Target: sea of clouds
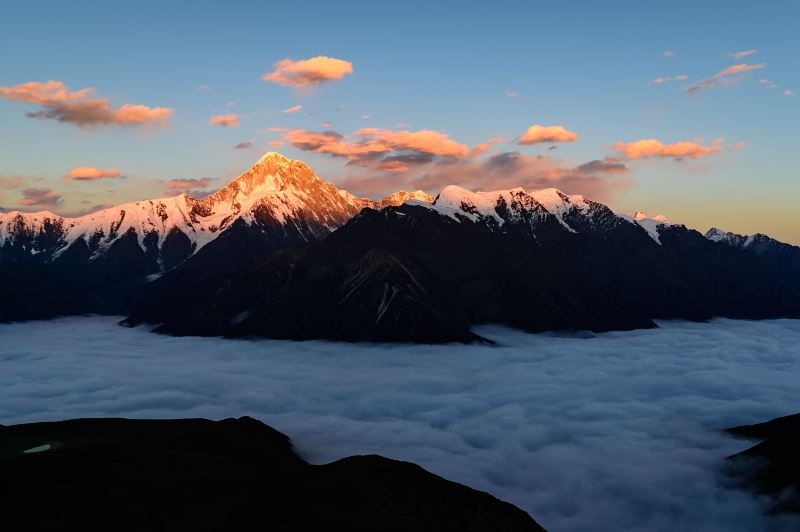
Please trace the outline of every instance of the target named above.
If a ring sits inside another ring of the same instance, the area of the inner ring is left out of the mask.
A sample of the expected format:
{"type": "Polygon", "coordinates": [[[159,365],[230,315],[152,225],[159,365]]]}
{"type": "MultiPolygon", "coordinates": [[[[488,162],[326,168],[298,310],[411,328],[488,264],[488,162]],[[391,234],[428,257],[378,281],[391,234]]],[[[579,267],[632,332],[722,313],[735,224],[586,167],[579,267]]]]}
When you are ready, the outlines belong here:
{"type": "Polygon", "coordinates": [[[750,446],[751,442],[726,437],[718,429],[800,412],[800,321],[780,320],[758,322],[719,320],[708,323],[664,322],[660,329],[578,336],[531,335],[499,327],[478,328],[479,334],[496,340],[499,346],[412,346],[166,337],[117,325],[118,317],[80,317],[0,326],[0,424],[93,416],[119,416],[148,418],[253,416],[292,436],[302,457],[319,464],[349,455],[373,453],[413,461],[442,476],[491,493],[523,508],[552,531],[619,530],[737,530],[798,529],[800,523],[763,517],[762,502],[730,486],[720,470],[726,456],[750,446]]]}

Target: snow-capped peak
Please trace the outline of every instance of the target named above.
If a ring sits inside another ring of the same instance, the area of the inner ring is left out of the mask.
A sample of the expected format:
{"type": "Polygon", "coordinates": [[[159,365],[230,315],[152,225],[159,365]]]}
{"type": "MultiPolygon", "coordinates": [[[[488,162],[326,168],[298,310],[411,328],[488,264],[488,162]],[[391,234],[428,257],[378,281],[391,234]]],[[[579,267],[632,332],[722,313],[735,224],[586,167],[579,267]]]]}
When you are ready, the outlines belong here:
{"type": "Polygon", "coordinates": [[[361,208],[342,194],[332,185],[322,180],[303,162],[291,160],[276,152],[268,152],[248,170],[205,198],[197,199],[186,194],[163,198],[127,203],[78,217],[63,217],[46,211],[34,213],[13,212],[0,214],[0,247],[26,237],[31,243],[31,254],[47,251],[52,258],[56,258],[79,239],[96,242],[93,255],[101,254],[118,238],[133,230],[141,247],[144,251],[147,234],[156,233],[159,250],[168,235],[176,229],[189,237],[193,254],[240,218],[250,225],[258,218],[281,224],[301,218],[308,223],[304,227],[321,227],[331,231],[346,221],[361,208]],[[35,236],[44,233],[53,234],[49,227],[58,227],[57,236],[48,240],[48,249],[32,249],[42,241],[35,236]]]}
{"type": "Polygon", "coordinates": [[[628,215],[634,222],[643,228],[656,243],[661,244],[660,240],[659,229],[660,226],[668,225],[672,225],[666,216],[662,214],[650,217],[644,211],[640,210],[628,215]]]}
{"type": "Polygon", "coordinates": [[[382,207],[400,205],[409,201],[418,201],[430,204],[434,202],[435,198],[431,195],[422,190],[418,190],[411,192],[403,191],[399,191],[388,195],[378,202],[382,207]]]}

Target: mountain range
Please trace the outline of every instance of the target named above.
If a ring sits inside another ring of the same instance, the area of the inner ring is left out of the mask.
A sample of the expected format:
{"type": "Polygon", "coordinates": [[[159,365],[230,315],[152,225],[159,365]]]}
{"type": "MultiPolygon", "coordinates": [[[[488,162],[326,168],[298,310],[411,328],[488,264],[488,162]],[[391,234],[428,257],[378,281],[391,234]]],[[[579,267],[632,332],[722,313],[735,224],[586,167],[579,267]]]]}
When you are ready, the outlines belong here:
{"type": "Polygon", "coordinates": [[[482,323],[502,323],[531,331],[582,329],[597,331],[652,327],[655,319],[762,318],[800,316],[800,249],[762,235],[743,237],[712,228],[706,235],[657,217],[619,215],[601,203],[554,189],[472,192],[457,186],[446,186],[435,198],[421,191],[395,193],[379,201],[357,197],[322,180],[306,164],[269,152],[246,172],[206,198],[197,199],[187,195],[130,203],[77,218],[64,218],[51,213],[0,213],[0,288],[10,295],[0,307],[0,320],[44,318],[57,314],[95,312],[127,314],[127,324],[153,323],[164,333],[349,340],[442,342],[477,340],[471,326],[482,323]]]}

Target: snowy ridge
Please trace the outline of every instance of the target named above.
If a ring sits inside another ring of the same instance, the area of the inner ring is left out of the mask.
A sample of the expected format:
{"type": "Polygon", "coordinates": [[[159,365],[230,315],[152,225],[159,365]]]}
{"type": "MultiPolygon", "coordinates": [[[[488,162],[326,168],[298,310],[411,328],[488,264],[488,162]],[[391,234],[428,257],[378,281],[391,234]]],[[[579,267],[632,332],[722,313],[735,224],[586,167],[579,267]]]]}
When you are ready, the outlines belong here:
{"type": "Polygon", "coordinates": [[[250,225],[293,226],[294,232],[307,240],[320,238],[345,223],[364,207],[381,208],[410,200],[433,201],[432,197],[422,191],[394,193],[379,201],[357,197],[324,181],[302,162],[289,159],[275,152],[268,152],[247,171],[207,197],[199,199],[183,194],[177,196],[127,203],[78,217],[63,217],[48,211],[28,213],[18,211],[0,212],[0,248],[16,246],[29,255],[45,254],[50,260],[58,258],[75,243],[82,240],[88,245],[93,259],[101,255],[116,241],[126,235],[133,233],[141,249],[146,251],[154,246],[160,252],[168,236],[178,232],[188,237],[192,255],[216,238],[238,220],[250,225]]]}
{"type": "Polygon", "coordinates": [[[735,248],[754,251],[758,253],[766,252],[766,248],[775,247],[798,248],[789,244],[784,243],[770,237],[762,233],[757,233],[750,235],[743,235],[731,232],[724,231],[717,228],[713,227],[706,232],[704,236],[713,242],[722,243],[735,248]]]}
{"type": "Polygon", "coordinates": [[[611,214],[615,219],[612,223],[625,222],[634,223],[632,220],[615,215],[605,207],[580,195],[568,195],[555,188],[549,188],[527,192],[519,187],[513,189],[484,192],[474,192],[452,185],[444,188],[433,204],[428,207],[458,221],[483,222],[500,227],[509,222],[530,224],[534,228],[551,216],[565,231],[577,233],[589,226],[594,230],[603,230],[598,224],[598,220],[604,216],[604,211],[611,214]]]}

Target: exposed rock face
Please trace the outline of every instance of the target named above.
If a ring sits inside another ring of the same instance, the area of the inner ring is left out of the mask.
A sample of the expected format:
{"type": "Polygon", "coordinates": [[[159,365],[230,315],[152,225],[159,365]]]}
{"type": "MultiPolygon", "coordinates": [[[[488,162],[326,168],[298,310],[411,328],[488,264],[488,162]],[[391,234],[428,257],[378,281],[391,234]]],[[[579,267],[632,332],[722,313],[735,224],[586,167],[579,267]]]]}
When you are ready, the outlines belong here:
{"type": "Polygon", "coordinates": [[[731,434],[761,442],[729,458],[729,471],[740,483],[745,488],[758,494],[765,494],[771,496],[773,500],[770,510],[775,513],[800,513],[800,456],[797,451],[800,447],[800,413],[759,424],[735,427],[727,430],[731,434]]]}
{"type": "Polygon", "coordinates": [[[415,465],[376,456],[352,456],[327,465],[311,466],[295,454],[287,437],[256,420],[246,417],[215,422],[201,419],[161,420],[87,419],[0,427],[0,498],[3,502],[3,519],[17,530],[119,530],[220,531],[238,530],[457,531],[543,531],[527,513],[488,494],[443,479],[415,465]]]}

